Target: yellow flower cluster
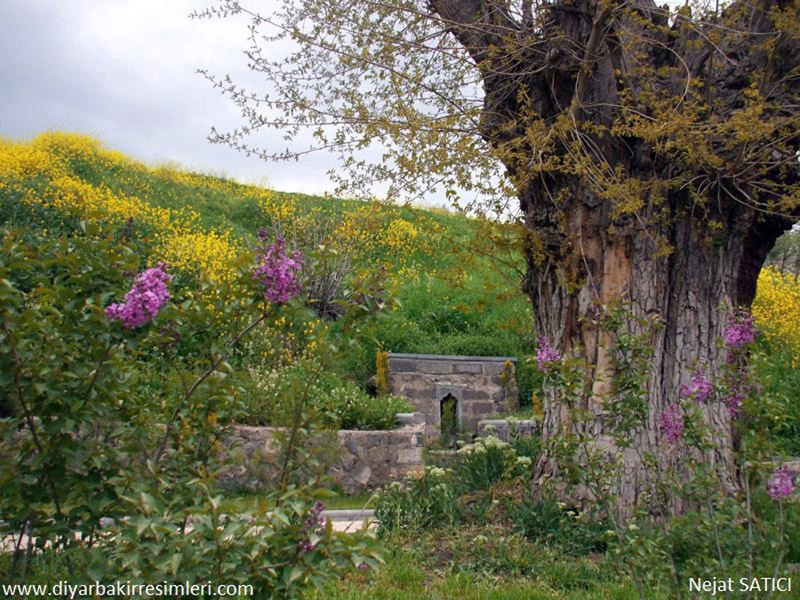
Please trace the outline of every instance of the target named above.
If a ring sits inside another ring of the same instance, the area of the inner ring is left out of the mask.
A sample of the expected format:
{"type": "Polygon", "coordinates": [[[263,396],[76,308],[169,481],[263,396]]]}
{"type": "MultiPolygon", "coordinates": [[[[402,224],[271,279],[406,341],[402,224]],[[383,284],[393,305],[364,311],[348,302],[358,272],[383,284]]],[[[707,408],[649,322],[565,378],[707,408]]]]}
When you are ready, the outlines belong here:
{"type": "Polygon", "coordinates": [[[383,232],[382,241],[385,246],[397,252],[405,252],[413,249],[414,242],[418,236],[417,230],[412,223],[404,219],[395,219],[388,223],[388,224],[383,232]]]}
{"type": "Polygon", "coordinates": [[[0,189],[7,187],[14,181],[33,179],[38,176],[43,177],[53,177],[63,174],[65,170],[65,165],[63,161],[45,151],[32,145],[16,144],[9,140],[0,138],[0,189]]]}
{"type": "Polygon", "coordinates": [[[189,272],[195,272],[213,282],[221,282],[232,283],[235,273],[232,266],[237,256],[237,249],[230,239],[228,232],[223,233],[194,231],[177,228],[173,228],[169,235],[164,235],[160,241],[159,246],[162,257],[170,265],[189,272]]]}
{"type": "Polygon", "coordinates": [[[784,273],[772,266],[767,266],[761,271],[758,281],[757,293],[752,308],[752,312],[758,325],[771,345],[787,349],[791,352],[795,362],[800,361],[800,282],[792,275],[784,273]]]}
{"type": "Polygon", "coordinates": [[[382,203],[377,201],[355,204],[338,213],[322,206],[296,202],[294,198],[281,194],[259,196],[259,205],[266,218],[286,233],[287,237],[306,240],[314,239],[328,248],[350,255],[356,264],[367,265],[367,270],[373,270],[377,264],[386,265],[385,260],[388,256],[391,268],[389,275],[395,278],[404,278],[416,269],[415,256],[434,256],[439,245],[439,234],[442,229],[434,220],[420,212],[412,217],[402,216],[400,207],[382,203]],[[328,229],[319,225],[333,221],[333,226],[328,229]],[[324,237],[319,240],[321,231],[324,237]]]}
{"type": "MultiPolygon", "coordinates": [[[[23,193],[23,202],[49,207],[65,213],[75,214],[87,220],[120,225],[133,218],[134,222],[153,228],[155,232],[154,257],[211,282],[232,282],[236,274],[233,264],[239,251],[227,232],[218,233],[200,228],[198,214],[190,210],[177,210],[155,206],[136,196],[116,193],[107,187],[86,182],[72,172],[73,161],[98,164],[104,169],[123,167],[133,171],[147,171],[147,167],[129,160],[123,154],[103,149],[97,141],[87,136],[47,132],[28,143],[17,143],[0,139],[0,189],[15,189],[23,193]]],[[[172,176],[179,179],[196,177],[174,172],[172,176]]]]}
{"type": "Polygon", "coordinates": [[[324,347],[328,332],[328,327],[321,319],[315,319],[296,324],[290,323],[285,316],[281,316],[273,322],[255,330],[248,338],[243,345],[247,354],[255,358],[257,367],[264,371],[283,368],[293,365],[297,360],[316,359],[319,353],[324,347]]]}
{"type": "Polygon", "coordinates": [[[376,203],[366,203],[354,209],[347,210],[342,216],[332,235],[331,244],[339,250],[356,249],[358,258],[369,256],[375,253],[379,248],[382,235],[383,224],[381,217],[380,204],[376,203]]]}
{"type": "Polygon", "coordinates": [[[274,222],[278,222],[283,223],[289,220],[293,217],[297,220],[298,216],[295,210],[294,203],[290,198],[285,198],[272,194],[266,194],[259,199],[259,205],[263,213],[269,217],[274,222]]]}

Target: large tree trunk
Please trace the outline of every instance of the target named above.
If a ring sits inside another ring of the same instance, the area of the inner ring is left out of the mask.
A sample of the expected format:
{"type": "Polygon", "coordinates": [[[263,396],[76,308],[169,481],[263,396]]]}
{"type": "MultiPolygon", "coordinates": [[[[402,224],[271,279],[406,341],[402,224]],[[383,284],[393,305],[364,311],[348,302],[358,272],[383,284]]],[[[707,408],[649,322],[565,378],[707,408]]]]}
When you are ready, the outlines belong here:
{"type": "MultiPolygon", "coordinates": [[[[775,240],[798,213],[798,203],[784,200],[797,192],[798,120],[796,106],[800,41],[785,24],[800,20],[796,3],[741,0],[703,22],[683,12],[670,16],[650,0],[619,2],[577,0],[540,3],[521,2],[521,16],[514,16],[509,3],[492,0],[429,0],[431,7],[473,59],[484,80],[483,133],[517,187],[529,235],[526,243],[529,271],[526,283],[539,329],[564,355],[579,358],[586,377],[581,391],[551,392],[546,398],[542,434],[546,450],[537,468],[537,483],[563,476],[550,444],[572,434],[623,465],[613,484],[616,511],[623,515],[647,499],[657,470],[682,452],[664,445],[658,419],[698,368],[710,381],[719,378],[727,353],[721,342],[730,310],[751,305],[760,268],[775,240]],[[646,334],[653,351],[645,363],[644,423],[632,430],[633,445],[623,448],[608,404],[623,373],[613,353],[615,337],[601,326],[604,310],[621,303],[629,305],[631,334],[646,334]],[[648,466],[647,455],[659,458],[648,466]]],[[[705,423],[716,438],[714,449],[692,457],[713,467],[725,487],[735,487],[734,446],[729,409],[716,397],[702,405],[705,423]]]]}
{"type": "MultiPolygon", "coordinates": [[[[540,332],[566,355],[580,358],[585,374],[584,395],[568,398],[565,390],[551,390],[546,396],[542,434],[544,452],[537,467],[536,484],[560,480],[562,467],[548,449],[566,434],[588,442],[589,450],[606,455],[612,479],[616,509],[621,516],[642,505],[656,507],[653,496],[663,472],[687,451],[664,439],[659,427],[659,417],[668,405],[678,403],[681,385],[688,384],[693,373],[699,369],[711,381],[718,381],[729,352],[722,339],[732,310],[748,307],[754,297],[758,272],[776,237],[784,230],[785,219],[765,216],[743,206],[726,215],[724,229],[709,229],[709,221],[700,221],[679,210],[688,200],[679,193],[667,199],[672,214],[661,227],[644,227],[639,219],[627,218],[613,222],[608,205],[584,190],[573,190],[568,209],[522,200],[527,210],[529,227],[539,233],[538,242],[528,251],[529,272],[526,284],[540,332]],[[614,355],[615,335],[601,325],[604,310],[624,303],[630,313],[628,333],[643,336],[652,347],[645,384],[646,420],[643,426],[629,432],[633,442],[629,448],[618,448],[614,416],[604,404],[615,394],[616,361],[614,355]],[[647,454],[658,458],[660,470],[644,464],[647,454]]],[[[723,486],[730,490],[736,486],[731,411],[720,398],[712,398],[702,408],[716,447],[693,460],[703,460],[717,473],[723,486]]],[[[574,500],[590,499],[594,493],[585,486],[569,492],[574,500]]],[[[672,501],[669,509],[681,511],[680,503],[672,501]]]]}

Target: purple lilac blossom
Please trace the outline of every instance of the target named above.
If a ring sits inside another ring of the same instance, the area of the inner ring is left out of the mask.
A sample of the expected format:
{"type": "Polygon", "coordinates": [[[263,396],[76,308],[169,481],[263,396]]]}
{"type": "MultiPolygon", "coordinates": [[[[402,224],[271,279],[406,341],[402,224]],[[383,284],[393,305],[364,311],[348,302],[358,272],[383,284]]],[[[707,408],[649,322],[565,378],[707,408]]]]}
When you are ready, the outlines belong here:
{"type": "Polygon", "coordinates": [[[722,398],[722,402],[728,406],[731,416],[735,418],[739,416],[745,399],[755,392],[755,386],[749,381],[747,367],[741,366],[732,372],[729,382],[727,394],[722,398]]]}
{"type": "MultiPolygon", "coordinates": [[[[282,237],[278,237],[275,242],[267,246],[261,246],[257,249],[258,259],[258,264],[251,277],[262,285],[265,299],[275,304],[282,304],[300,295],[301,290],[297,277],[297,273],[301,268],[304,262],[304,257],[298,250],[288,255],[285,248],[285,241],[282,237]]],[[[265,244],[266,233],[262,229],[259,233],[260,240],[265,244]]]]}
{"type": "Polygon", "coordinates": [[[680,407],[676,402],[666,407],[662,412],[660,418],[660,429],[665,440],[670,443],[676,443],[682,436],[684,429],[684,418],[680,407]]]}
{"type": "Polygon", "coordinates": [[[537,363],[537,369],[543,373],[547,373],[553,364],[561,360],[561,355],[556,349],[552,347],[547,337],[545,336],[539,336],[537,339],[537,344],[538,346],[535,352],[535,359],[537,363]]]}
{"type": "Polygon", "coordinates": [[[171,297],[166,285],[171,280],[171,276],[166,271],[167,265],[160,261],[156,267],[145,270],[135,278],[132,288],[125,296],[125,302],[112,304],[105,309],[105,313],[111,322],[119,320],[125,328],[130,329],[140,327],[154,320],[157,314],[171,297]]]}
{"type": "Polygon", "coordinates": [[[791,495],[794,489],[794,485],[786,467],[783,466],[776,469],[769,478],[766,483],[767,493],[774,500],[781,500],[791,495]]]}
{"type": "Polygon", "coordinates": [[[325,506],[320,501],[316,501],[309,510],[308,515],[303,528],[304,531],[312,531],[316,533],[320,532],[325,523],[325,521],[321,514],[325,506]]]}
{"type": "Polygon", "coordinates": [[[721,400],[728,408],[731,416],[735,418],[739,416],[743,403],[746,397],[745,391],[741,387],[733,390],[721,400]]]}
{"type": "Polygon", "coordinates": [[[711,384],[704,375],[699,369],[695,371],[689,383],[680,385],[680,393],[681,397],[692,399],[697,403],[701,403],[708,399],[713,389],[711,384]]]}
{"type": "MultiPolygon", "coordinates": [[[[301,529],[300,534],[306,536],[311,532],[318,535],[322,533],[325,524],[325,520],[322,514],[324,507],[321,501],[316,501],[309,510],[305,521],[301,529]]],[[[302,555],[311,551],[315,546],[307,536],[299,542],[299,550],[302,555]]]]}
{"type": "Polygon", "coordinates": [[[753,316],[745,313],[740,315],[736,320],[725,329],[725,342],[729,349],[739,349],[755,341],[756,334],[753,316]]]}

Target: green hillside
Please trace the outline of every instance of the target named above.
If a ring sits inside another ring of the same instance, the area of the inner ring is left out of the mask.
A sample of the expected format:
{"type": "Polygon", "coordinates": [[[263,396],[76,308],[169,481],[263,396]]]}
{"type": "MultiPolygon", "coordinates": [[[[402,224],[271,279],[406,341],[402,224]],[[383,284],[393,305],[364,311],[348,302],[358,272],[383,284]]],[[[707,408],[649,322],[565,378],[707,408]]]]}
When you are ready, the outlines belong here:
{"type": "Polygon", "coordinates": [[[3,141],[0,171],[6,196],[1,213],[6,224],[24,224],[18,205],[50,214],[36,217],[63,229],[70,219],[97,223],[113,231],[127,225],[140,231],[149,264],[163,259],[194,285],[232,280],[230,265],[255,245],[259,228],[266,228],[272,237],[286,236],[289,247],[302,250],[321,273],[344,271],[336,293],[317,309],[334,337],[347,337],[347,347],[329,368],[365,389],[375,370],[375,351],[517,356],[521,366],[519,377],[523,401],[530,398],[534,375],[523,361],[533,341],[530,305],[520,290],[518,271],[524,263],[514,245],[512,230],[445,211],[314,196],[269,190],[219,177],[193,173],[174,166],[148,166],[110,150],[94,139],[74,134],[48,133],[26,143],[3,141]],[[359,322],[356,336],[347,306],[366,286],[383,307],[359,322]]]}

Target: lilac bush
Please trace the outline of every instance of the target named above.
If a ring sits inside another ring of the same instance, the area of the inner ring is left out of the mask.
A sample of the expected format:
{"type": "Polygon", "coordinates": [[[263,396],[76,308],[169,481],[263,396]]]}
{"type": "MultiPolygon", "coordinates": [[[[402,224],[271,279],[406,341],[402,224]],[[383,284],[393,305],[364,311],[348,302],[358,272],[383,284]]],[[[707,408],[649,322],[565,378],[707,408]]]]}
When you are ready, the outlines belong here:
{"type": "Polygon", "coordinates": [[[306,520],[303,525],[300,532],[303,539],[299,544],[299,549],[301,554],[307,553],[314,549],[315,545],[310,538],[312,534],[318,536],[322,534],[325,523],[322,513],[324,506],[322,502],[316,501],[309,510],[306,520]]]}
{"type": "Polygon", "coordinates": [[[741,311],[729,318],[729,323],[724,334],[724,340],[728,353],[724,383],[727,390],[721,400],[728,406],[731,416],[735,418],[739,417],[745,400],[753,394],[757,387],[753,382],[747,363],[747,347],[756,340],[756,331],[753,317],[748,313],[741,311]]]}
{"type": "Polygon", "coordinates": [[[300,295],[301,289],[297,276],[304,262],[304,258],[301,252],[297,251],[287,255],[284,238],[279,237],[272,243],[266,246],[266,231],[262,229],[259,233],[261,244],[257,249],[258,264],[251,276],[263,287],[263,293],[266,300],[275,304],[283,304],[300,295]]]}
{"type": "Polygon", "coordinates": [[[537,344],[538,346],[535,352],[535,359],[537,363],[537,368],[540,372],[545,373],[549,371],[553,364],[561,360],[561,355],[556,349],[552,347],[547,337],[545,336],[539,336],[537,339],[537,344]]]}
{"type": "Polygon", "coordinates": [[[667,442],[672,443],[676,443],[682,436],[684,429],[684,418],[680,406],[676,403],[668,406],[661,412],[659,425],[661,432],[667,442]]]}
{"type": "Polygon", "coordinates": [[[728,393],[722,400],[727,406],[731,416],[735,418],[739,416],[745,399],[747,398],[747,391],[743,388],[735,388],[728,393]]]}
{"type": "Polygon", "coordinates": [[[794,485],[786,467],[783,466],[776,469],[769,478],[766,483],[767,493],[774,500],[781,500],[791,495],[794,489],[794,485]]]}
{"type": "Polygon", "coordinates": [[[725,342],[728,348],[732,350],[740,349],[750,344],[755,341],[756,333],[753,316],[746,313],[742,313],[726,328],[725,335],[725,342]]]}
{"type": "Polygon", "coordinates": [[[130,329],[137,328],[153,321],[158,313],[171,297],[166,284],[173,278],[166,272],[167,266],[164,262],[159,262],[156,267],[145,270],[137,276],[130,291],[126,294],[124,303],[114,303],[106,308],[105,313],[111,322],[119,320],[124,328],[130,329]]]}
{"type": "Polygon", "coordinates": [[[695,371],[689,384],[682,384],[680,388],[681,397],[694,400],[697,403],[701,403],[708,399],[713,389],[711,384],[702,372],[699,369],[695,371]]]}
{"type": "Polygon", "coordinates": [[[735,418],[740,416],[744,402],[749,397],[753,396],[759,389],[758,385],[752,380],[751,375],[746,365],[740,365],[736,368],[730,368],[726,375],[725,382],[726,391],[722,398],[722,402],[728,406],[731,416],[735,418]]]}

